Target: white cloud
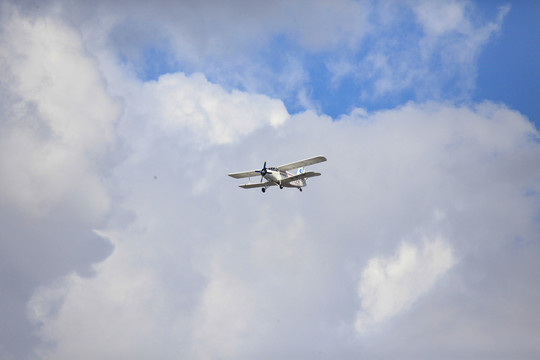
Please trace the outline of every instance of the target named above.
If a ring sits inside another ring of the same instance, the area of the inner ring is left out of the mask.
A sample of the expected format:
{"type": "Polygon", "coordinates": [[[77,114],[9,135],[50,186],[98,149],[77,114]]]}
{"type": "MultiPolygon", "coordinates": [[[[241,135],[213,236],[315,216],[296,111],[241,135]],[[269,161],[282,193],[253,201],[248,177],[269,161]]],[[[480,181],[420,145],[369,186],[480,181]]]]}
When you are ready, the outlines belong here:
{"type": "MultiPolygon", "coordinates": [[[[480,22],[475,14],[474,4],[468,2],[452,1],[443,4],[427,1],[420,1],[411,7],[424,31],[424,36],[420,41],[420,54],[424,62],[437,61],[441,62],[440,69],[443,79],[452,76],[457,76],[459,80],[458,88],[461,92],[460,97],[474,89],[476,77],[476,60],[484,46],[495,36],[500,32],[505,17],[511,6],[504,6],[500,7],[496,17],[490,22],[480,22]]],[[[437,76],[430,75],[434,80],[437,76]]]]}
{"type": "MultiPolygon", "coordinates": [[[[283,124],[289,116],[282,102],[263,95],[250,94],[236,90],[229,93],[219,86],[208,82],[202,74],[195,74],[189,77],[179,73],[161,76],[159,81],[144,84],[140,97],[149,99],[156,98],[155,109],[149,109],[149,111],[161,117],[160,125],[167,131],[184,131],[189,128],[195,137],[199,139],[197,143],[222,144],[237,141],[239,137],[247,135],[262,125],[278,126],[283,124]]],[[[145,104],[143,101],[135,104],[145,104]]]]}
{"type": "Polygon", "coordinates": [[[312,51],[335,50],[339,48],[345,48],[351,51],[357,50],[365,34],[366,24],[366,19],[369,13],[369,7],[366,3],[355,1],[341,1],[335,2],[321,0],[307,2],[303,4],[297,3],[293,6],[289,5],[291,11],[284,10],[282,14],[287,14],[285,20],[293,33],[297,33],[301,45],[312,51]]]}
{"type": "MultiPolygon", "coordinates": [[[[39,286],[27,308],[42,344],[35,348],[37,358],[233,358],[400,357],[411,358],[429,348],[431,358],[456,357],[461,349],[483,350],[487,357],[505,352],[515,356],[517,347],[538,355],[532,338],[538,333],[540,292],[534,282],[538,274],[538,197],[540,180],[538,133],[526,118],[502,105],[487,103],[459,107],[449,103],[407,104],[399,108],[372,113],[359,108],[337,120],[307,112],[290,117],[281,101],[249,91],[228,90],[202,75],[168,74],[153,82],[142,82],[102,47],[106,42],[83,25],[82,37],[97,56],[91,61],[75,29],[55,19],[29,21],[18,17],[4,28],[5,80],[20,77],[18,83],[4,81],[1,89],[9,94],[5,112],[16,115],[23,103],[23,115],[2,118],[4,151],[19,152],[17,163],[4,156],[1,169],[35,181],[43,191],[25,201],[20,192],[37,190],[28,186],[14,187],[19,180],[2,183],[3,210],[19,227],[50,231],[49,237],[12,231],[8,241],[2,243],[1,266],[12,265],[10,253],[18,255],[19,262],[1,273],[2,286],[17,287],[21,278],[37,277],[27,288],[39,286]],[[330,160],[316,166],[324,175],[310,181],[304,192],[270,189],[266,194],[236,188],[238,182],[226,176],[227,172],[254,168],[266,160],[275,165],[320,153],[330,160]],[[74,246],[83,231],[98,226],[114,246],[114,251],[84,276],[73,271],[91,260],[78,258],[91,246],[74,246]],[[370,333],[371,347],[359,342],[356,331],[384,321],[384,333],[370,333]],[[117,123],[118,109],[107,90],[123,101],[124,109],[117,123]],[[47,204],[43,224],[34,220],[40,204],[47,204]],[[489,343],[490,334],[500,339],[495,352],[489,343]],[[116,165],[106,156],[110,145],[122,144],[111,152],[116,165]],[[14,204],[34,215],[18,216],[14,204]],[[508,318],[512,319],[511,336],[504,336],[508,318]],[[57,203],[67,204],[62,211],[52,211],[57,203]],[[428,233],[426,241],[409,234],[428,233]],[[98,69],[103,71],[108,83],[101,82],[98,69]],[[13,60],[11,48],[20,54],[18,61],[13,60]],[[97,221],[110,211],[109,222],[97,221]],[[56,255],[46,259],[44,249],[56,255]],[[456,336],[466,328],[468,337],[456,336]]],[[[306,47],[332,47],[332,39],[322,38],[320,43],[306,41],[306,47]]],[[[178,24],[188,27],[200,19],[187,12],[178,24]]],[[[4,315],[14,307],[2,297],[0,305],[4,315]]],[[[212,26],[228,29],[226,19],[212,26]]],[[[10,230],[13,224],[2,219],[2,227],[10,230]]],[[[10,330],[17,319],[1,324],[10,330]]],[[[440,31],[453,29],[451,20],[440,31]]]]}
{"type": "Polygon", "coordinates": [[[363,84],[364,91],[360,98],[365,102],[405,91],[412,91],[419,102],[425,99],[458,99],[467,98],[475,86],[477,59],[485,45],[500,32],[505,17],[511,7],[501,7],[495,18],[490,21],[481,21],[474,3],[466,1],[411,1],[406,3],[400,2],[385,2],[374,6],[372,16],[380,20],[367,28],[367,38],[373,41],[365,43],[368,49],[365,56],[356,56],[334,57],[328,61],[328,69],[333,74],[335,83],[352,76],[363,84]],[[451,83],[452,92],[442,90],[451,83]]]}
{"type": "Polygon", "coordinates": [[[470,24],[466,17],[466,11],[467,3],[460,1],[439,2],[421,1],[416,3],[413,7],[420,23],[423,27],[425,33],[431,36],[439,36],[446,33],[454,31],[460,32],[470,28],[470,24]]]}
{"type": "MultiPolygon", "coordinates": [[[[538,146],[529,140],[535,129],[520,115],[502,106],[486,103],[473,108],[436,104],[412,105],[372,114],[359,110],[338,121],[308,113],[295,116],[281,126],[247,133],[228,145],[203,142],[203,149],[186,134],[160,126],[161,118],[148,116],[158,122],[151,133],[138,126],[136,117],[124,116],[120,128],[135,143],[126,161],[114,171],[114,181],[123,192],[122,206],[134,215],[132,225],[111,225],[116,251],[96,268],[95,278],[68,280],[56,313],[34,312],[43,337],[57,346],[50,348],[45,358],[71,358],[79,351],[95,357],[128,354],[131,359],[157,353],[161,359],[188,356],[196,358],[252,358],[260,355],[314,357],[317,353],[367,355],[353,335],[383,322],[390,333],[412,310],[416,319],[427,317],[432,308],[445,303],[440,292],[455,291],[452,281],[437,283],[459,257],[460,263],[451,276],[468,282],[477,257],[486,258],[476,249],[503,248],[517,236],[532,240],[537,233],[531,220],[535,213],[534,200],[522,195],[522,189],[537,188],[539,173],[534,166],[540,156],[538,146]],[[265,194],[236,188],[237,182],[226,177],[226,172],[252,167],[271,152],[274,164],[289,161],[292,154],[324,154],[330,160],[322,166],[323,176],[313,180],[304,192],[271,189],[265,194]],[[201,180],[208,185],[194,193],[191,188],[201,180]],[[149,145],[143,149],[135,145],[144,136],[149,145]],[[107,338],[120,336],[116,344],[107,345],[107,338]],[[493,198],[503,202],[506,206],[494,206],[493,198]],[[74,336],[83,329],[88,338],[74,336]],[[425,232],[427,238],[409,236],[425,232]],[[103,343],[99,353],[91,348],[103,343]],[[373,256],[395,252],[395,256],[373,256]],[[358,289],[362,308],[358,310],[358,289]]],[[[31,309],[47,308],[47,298],[37,293],[31,304],[31,309]]],[[[399,344],[401,353],[412,354],[397,336],[384,339],[387,344],[399,344]]],[[[493,296],[493,289],[486,289],[475,302],[493,296]]],[[[242,101],[236,111],[250,113],[251,107],[242,101]]],[[[434,324],[421,323],[426,327],[417,330],[429,334],[434,324]]],[[[380,347],[368,350],[382,355],[388,351],[380,347]]],[[[517,257],[524,256],[519,250],[511,250],[517,257]]],[[[378,345],[377,333],[370,334],[378,345]]],[[[505,279],[506,286],[513,286],[510,279],[505,279]]],[[[272,109],[272,101],[262,103],[272,109]]],[[[475,290],[464,286],[466,294],[475,290]]]]}
{"type": "Polygon", "coordinates": [[[327,86],[340,85],[345,78],[353,81],[355,87],[364,91],[360,98],[364,101],[374,101],[390,94],[414,93],[416,100],[439,99],[444,94],[458,99],[468,95],[475,85],[477,57],[487,42],[499,31],[508,8],[502,8],[495,19],[481,22],[472,2],[452,1],[435,3],[424,1],[374,3],[367,1],[331,0],[293,2],[229,1],[179,2],[161,1],[151,5],[127,1],[94,3],[90,6],[74,2],[58,1],[61,13],[79,25],[87,46],[94,53],[108,52],[145,78],[145,67],[159,67],[159,63],[169,63],[170,69],[179,69],[188,74],[199,72],[228,89],[239,88],[285,99],[296,108],[306,107],[315,108],[313,100],[324,102],[313,91],[315,85],[323,81],[327,86]],[[163,55],[154,57],[147,52],[157,51],[163,55]],[[327,82],[327,69],[333,79],[327,82]],[[449,94],[448,83],[454,91],[449,94]]]}
{"type": "Polygon", "coordinates": [[[6,290],[0,301],[0,316],[3,320],[0,329],[2,358],[27,358],[37,341],[27,320],[25,305],[35,288],[73,271],[89,276],[89,264],[103,259],[110,251],[110,245],[91,231],[93,227],[102,226],[112,207],[109,190],[103,179],[115,159],[113,155],[116,142],[115,123],[120,114],[120,105],[107,94],[105,82],[97,69],[97,63],[89,57],[80,35],[66,22],[56,17],[28,17],[19,13],[3,2],[0,6],[0,168],[0,226],[2,233],[0,244],[0,287],[6,290]]]}
{"type": "MultiPolygon", "coordinates": [[[[123,238],[114,234],[106,236],[115,244],[115,251],[108,260],[96,266],[96,272],[108,275],[86,278],[72,274],[52,285],[38,289],[29,305],[29,315],[40,330],[40,334],[46,345],[37,352],[38,358],[51,359],[68,359],[76,357],[82,359],[111,358],[122,356],[133,358],[144,358],[162,355],[161,358],[165,358],[182,346],[181,341],[174,345],[170,343],[163,349],[169,338],[157,339],[152,336],[170,323],[177,325],[178,318],[173,314],[175,310],[167,300],[157,294],[162,294],[161,284],[155,272],[150,266],[139,263],[132,243],[131,250],[123,238]]],[[[178,333],[170,334],[171,337],[183,335],[180,328],[178,333]]],[[[132,232],[130,242],[136,241],[136,234],[132,232]]]]}
{"type": "Polygon", "coordinates": [[[368,330],[370,326],[383,322],[405,310],[414,303],[417,298],[425,294],[445,272],[451,268],[455,261],[451,248],[445,240],[441,238],[430,239],[424,238],[421,244],[415,244],[407,242],[403,242],[392,257],[375,257],[369,260],[362,273],[358,288],[358,294],[361,299],[361,310],[358,314],[355,327],[357,332],[362,333],[368,330]]]}
{"type": "Polygon", "coordinates": [[[256,295],[251,288],[251,284],[244,283],[238,278],[227,273],[227,269],[216,268],[216,273],[211,275],[210,280],[203,293],[194,323],[193,332],[192,357],[200,359],[211,359],[218,355],[223,358],[235,358],[241,351],[243,347],[249,346],[250,337],[255,337],[262,326],[254,318],[257,301],[256,295]]]}
{"type": "Polygon", "coordinates": [[[71,203],[80,211],[84,210],[89,219],[99,218],[108,210],[109,205],[106,191],[95,171],[114,141],[113,125],[120,113],[120,107],[105,93],[103,80],[95,69],[95,63],[87,57],[81,38],[58,19],[46,18],[31,21],[14,14],[3,26],[0,56],[3,75],[3,88],[9,95],[10,104],[6,107],[0,140],[0,164],[3,175],[0,181],[0,196],[12,206],[34,215],[44,215],[60,203],[71,203]]]}

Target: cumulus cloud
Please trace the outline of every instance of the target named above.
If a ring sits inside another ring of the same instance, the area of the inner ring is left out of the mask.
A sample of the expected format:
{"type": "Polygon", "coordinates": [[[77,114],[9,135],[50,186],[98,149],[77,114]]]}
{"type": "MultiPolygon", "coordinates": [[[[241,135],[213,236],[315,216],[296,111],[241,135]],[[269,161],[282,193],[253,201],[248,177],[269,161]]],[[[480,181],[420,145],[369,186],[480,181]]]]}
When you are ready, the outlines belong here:
{"type": "Polygon", "coordinates": [[[251,94],[234,90],[229,93],[219,86],[211,83],[202,75],[198,74],[188,77],[181,73],[164,75],[156,82],[144,83],[138,93],[134,94],[128,101],[134,105],[128,107],[129,116],[138,117],[143,122],[148,124],[151,116],[157,121],[150,121],[154,125],[160,125],[162,129],[170,132],[189,131],[197,143],[220,144],[231,143],[248,134],[263,125],[280,126],[288,118],[288,114],[282,102],[263,95],[251,94]]]}
{"type": "Polygon", "coordinates": [[[444,273],[452,267],[454,260],[451,248],[443,239],[437,238],[432,241],[425,238],[421,244],[416,245],[406,242],[402,243],[393,257],[385,258],[375,257],[369,260],[362,273],[358,289],[358,294],[361,299],[362,311],[358,314],[355,326],[358,332],[362,333],[373,324],[380,323],[404,310],[413,303],[420,296],[427,292],[444,273]]]}
{"type": "Polygon", "coordinates": [[[106,93],[104,81],[86,52],[81,37],[64,22],[54,17],[31,19],[21,15],[10,7],[2,3],[2,23],[0,35],[0,163],[0,226],[3,230],[0,252],[2,267],[0,282],[2,289],[10,289],[0,301],[0,315],[7,320],[0,330],[0,337],[6,352],[20,358],[31,349],[31,344],[35,342],[26,319],[25,303],[36,286],[75,270],[87,275],[90,263],[103,258],[111,248],[92,232],[92,227],[102,224],[111,208],[111,202],[102,178],[111,162],[107,158],[115,144],[114,124],[120,113],[120,106],[106,93]]]}
{"type": "Polygon", "coordinates": [[[103,214],[109,206],[107,196],[95,171],[97,161],[103,158],[113,140],[113,123],[120,114],[120,108],[104,90],[104,84],[92,61],[87,57],[80,37],[61,22],[52,18],[31,21],[16,15],[3,24],[1,56],[3,72],[3,89],[9,95],[4,112],[8,120],[3,122],[1,161],[4,175],[1,180],[2,197],[13,206],[35,215],[46,213],[59,202],[75,202],[78,211],[86,209],[90,218],[103,214]],[[79,192],[80,186],[85,189],[84,195],[79,192]]]}
{"type": "MultiPolygon", "coordinates": [[[[458,106],[448,102],[410,102],[398,108],[375,112],[357,108],[336,120],[310,111],[290,115],[280,99],[214,82],[205,72],[174,72],[146,82],[117,54],[128,54],[130,36],[137,15],[125,20],[106,4],[91,8],[88,17],[77,30],[68,22],[36,12],[32,20],[11,12],[2,27],[2,114],[0,147],[17,155],[17,163],[2,152],[1,224],[8,237],[1,242],[2,289],[11,289],[0,301],[2,317],[0,356],[52,359],[139,358],[331,358],[390,357],[417,358],[419,353],[432,358],[502,354],[537,354],[539,288],[533,285],[538,274],[538,198],[540,178],[538,132],[521,113],[491,102],[458,106]],[[310,181],[304,192],[271,189],[264,194],[237,188],[238,183],[226,173],[256,168],[266,160],[275,165],[318,154],[326,155],[329,161],[316,166],[324,175],[310,181]],[[384,332],[365,331],[384,323],[384,332]],[[26,314],[32,323],[20,327],[26,314]]],[[[341,39],[297,39],[312,52],[352,40],[350,50],[364,34],[330,23],[330,31],[351,34],[341,39]]],[[[468,20],[458,8],[442,28],[428,30],[437,36],[455,31],[453,24],[468,20]]],[[[82,9],[70,1],[54,10],[68,18],[81,20],[82,9]]],[[[155,6],[166,29],[181,10],[155,6]]],[[[203,25],[187,10],[178,26],[203,25]]],[[[205,32],[196,28],[179,38],[203,36],[205,32]]],[[[271,4],[260,4],[263,16],[272,17],[271,4]]],[[[224,19],[208,26],[229,29],[224,19]]],[[[322,1],[312,11],[328,9],[322,1]]],[[[128,10],[142,13],[146,5],[128,10]]],[[[214,29],[208,39],[220,39],[214,29]]]]}
{"type": "Polygon", "coordinates": [[[215,274],[211,274],[211,279],[204,291],[194,324],[193,333],[193,357],[198,358],[212,358],[219,354],[225,358],[233,358],[240,353],[242,348],[248,345],[251,336],[255,337],[261,326],[254,318],[257,299],[250,286],[234,276],[227,274],[226,270],[217,268],[215,274]]]}
{"type": "MultiPolygon", "coordinates": [[[[184,336],[181,328],[160,340],[154,336],[164,327],[171,331],[170,324],[175,325],[177,321],[185,321],[179,314],[185,312],[181,309],[182,303],[169,303],[168,299],[155,295],[162,294],[161,284],[156,273],[149,264],[141,264],[136,260],[138,256],[136,246],[126,246],[125,239],[111,234],[103,234],[116,246],[110,260],[96,266],[97,273],[109,275],[89,278],[83,278],[76,274],[69,275],[50,286],[39,288],[29,305],[29,317],[37,322],[44,345],[36,354],[39,358],[66,359],[75,357],[84,359],[107,358],[122,356],[133,358],[144,358],[158,356],[169,359],[186,344],[180,339],[184,336]]],[[[136,235],[132,235],[130,242],[136,241],[136,235]]]]}
{"type": "MultiPolygon", "coordinates": [[[[529,251],[536,252],[535,199],[523,191],[537,188],[538,170],[533,165],[539,157],[538,145],[530,139],[537,132],[525,118],[503,106],[486,103],[473,108],[436,104],[418,105],[410,103],[402,108],[372,114],[358,110],[338,121],[308,113],[296,115],[282,125],[248,133],[229,144],[207,143],[203,148],[181,140],[190,136],[157,126],[152,134],[129,124],[137,118],[123,117],[121,129],[132,131],[130,139],[139,139],[142,131],[150,145],[144,149],[134,146],[125,162],[115,170],[114,181],[124,190],[122,203],[134,220],[128,227],[113,225],[106,232],[115,246],[115,253],[95,267],[96,277],[88,279],[72,274],[60,283],[59,297],[49,297],[47,287],[36,293],[29,308],[44,340],[56,346],[41,347],[43,358],[72,358],[78,352],[94,356],[127,356],[135,358],[154,353],[165,359],[186,356],[197,358],[246,358],[296,355],[307,358],[321,354],[351,356],[389,353],[384,347],[363,347],[355,333],[368,334],[375,345],[383,340],[368,330],[383,322],[393,335],[383,339],[411,358],[417,349],[403,343],[395,333],[403,321],[416,324],[424,336],[455,354],[442,339],[426,335],[439,324],[423,321],[439,306],[447,307],[448,291],[458,297],[470,295],[472,304],[495,296],[497,289],[487,285],[492,277],[486,272],[479,294],[472,285],[476,280],[478,259],[490,258],[479,249],[503,249],[521,259],[529,251]],[[268,143],[275,144],[273,163],[286,162],[292,153],[325,154],[328,158],[322,177],[311,181],[303,193],[272,189],[265,194],[238,189],[234,180],[225,178],[226,172],[254,166],[267,152],[268,143]],[[512,245],[516,236],[532,245],[527,252],[512,245]],[[123,334],[115,345],[107,343],[118,333],[123,334]],[[494,206],[493,198],[504,202],[505,206],[494,206]],[[198,182],[206,182],[206,186],[193,191],[198,182]],[[87,338],[75,336],[83,330],[87,338]]],[[[502,286],[515,290],[512,278],[504,278],[502,286]]],[[[458,306],[451,309],[459,314],[474,316],[458,306]]],[[[450,327],[464,325],[457,315],[450,327]]],[[[251,111],[247,103],[237,110],[251,111]]],[[[504,303],[492,303],[494,312],[504,303]]],[[[482,334],[471,334],[470,343],[482,334]]],[[[531,350],[527,339],[520,343],[531,350]]],[[[489,319],[481,317],[475,320],[486,323],[489,319]]]]}

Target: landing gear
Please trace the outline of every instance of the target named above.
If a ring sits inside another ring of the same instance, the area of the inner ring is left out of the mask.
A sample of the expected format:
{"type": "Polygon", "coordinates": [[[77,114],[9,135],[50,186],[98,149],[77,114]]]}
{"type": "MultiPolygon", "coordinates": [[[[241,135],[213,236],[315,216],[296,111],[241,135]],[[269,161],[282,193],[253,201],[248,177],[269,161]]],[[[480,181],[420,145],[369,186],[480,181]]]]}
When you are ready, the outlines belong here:
{"type": "Polygon", "coordinates": [[[299,188],[299,191],[302,192],[302,188],[299,188]]]}
{"type": "Polygon", "coordinates": [[[266,190],[266,189],[267,188],[263,188],[261,189],[264,194],[266,190]]]}

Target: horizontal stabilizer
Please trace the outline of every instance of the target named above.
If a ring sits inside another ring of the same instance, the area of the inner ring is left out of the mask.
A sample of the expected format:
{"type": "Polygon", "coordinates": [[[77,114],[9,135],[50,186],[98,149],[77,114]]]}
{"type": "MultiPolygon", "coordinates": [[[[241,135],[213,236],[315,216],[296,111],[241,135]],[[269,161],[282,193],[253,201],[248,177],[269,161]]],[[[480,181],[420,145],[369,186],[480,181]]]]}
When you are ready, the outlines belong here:
{"type": "Polygon", "coordinates": [[[309,172],[303,173],[292,176],[285,179],[282,179],[281,182],[282,184],[286,184],[297,180],[310,178],[313,177],[320,176],[321,174],[322,173],[312,172],[311,171],[309,172]]]}

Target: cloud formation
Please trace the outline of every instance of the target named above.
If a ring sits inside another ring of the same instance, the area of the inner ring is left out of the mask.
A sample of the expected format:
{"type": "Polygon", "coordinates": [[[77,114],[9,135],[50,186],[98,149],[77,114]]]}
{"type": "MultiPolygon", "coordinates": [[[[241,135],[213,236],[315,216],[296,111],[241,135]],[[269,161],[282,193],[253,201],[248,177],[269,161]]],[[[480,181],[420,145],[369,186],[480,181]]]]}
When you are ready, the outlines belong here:
{"type": "Polygon", "coordinates": [[[92,232],[93,227],[102,225],[111,208],[111,201],[102,177],[111,162],[109,157],[115,145],[114,123],[120,115],[121,107],[106,92],[104,83],[94,61],[86,53],[82,40],[66,23],[56,18],[28,19],[4,4],[0,37],[0,92],[2,96],[0,100],[0,226],[3,230],[0,245],[1,269],[0,283],[5,294],[0,301],[0,312],[2,319],[8,319],[0,329],[0,357],[23,357],[36,341],[26,317],[26,303],[36,287],[73,271],[88,275],[90,262],[101,260],[110,250],[110,245],[92,232]]]}
{"type": "MultiPolygon", "coordinates": [[[[192,136],[157,127],[153,133],[129,134],[133,140],[145,136],[150,145],[143,149],[135,146],[126,161],[115,170],[114,180],[123,190],[122,206],[133,215],[129,227],[114,225],[104,232],[116,248],[113,254],[95,267],[96,277],[86,279],[74,274],[36,293],[29,308],[44,340],[57,346],[41,348],[43,358],[65,359],[85,353],[89,358],[121,356],[136,358],[152,354],[161,358],[189,357],[198,358],[243,358],[298,355],[307,358],[319,354],[353,356],[389,354],[385,347],[362,346],[364,336],[377,345],[382,339],[408,358],[418,351],[395,335],[403,320],[424,334],[424,342],[438,344],[450,355],[458,351],[436,336],[426,336],[440,324],[427,321],[440,306],[486,325],[494,319],[472,314],[455,303],[448,307],[448,292],[475,305],[497,296],[487,267],[478,267],[478,259],[488,260],[490,249],[503,249],[517,260],[536,248],[535,199],[525,194],[534,188],[539,175],[533,164],[538,159],[539,147],[531,138],[537,133],[526,119],[503,106],[486,103],[473,108],[434,104],[426,105],[409,104],[403,108],[370,114],[360,110],[336,122],[308,113],[291,116],[284,124],[251,133],[229,144],[208,143],[202,148],[181,140],[192,136]],[[320,181],[312,181],[304,193],[273,189],[265,194],[237,189],[233,180],[224,178],[227,171],[255,167],[266,152],[267,143],[291,145],[275,147],[276,164],[287,160],[292,151],[312,154],[321,149],[329,158],[320,181]],[[378,333],[379,323],[389,328],[392,338],[378,333]],[[527,251],[513,243],[517,237],[529,245],[527,251]],[[123,335],[113,346],[108,343],[117,332],[123,335]],[[494,206],[493,199],[504,202],[504,207],[494,206]],[[82,330],[88,336],[82,340],[77,334],[82,330]],[[451,276],[443,276],[452,266],[451,276]],[[429,234],[425,241],[418,234],[429,234]]],[[[444,319],[450,329],[469,325],[458,316],[444,319]]],[[[517,291],[511,278],[503,277],[497,286],[517,291]]],[[[137,130],[128,125],[135,117],[124,117],[120,129],[137,130]]],[[[524,349],[536,351],[527,338],[521,338],[524,349]]],[[[504,301],[492,304],[494,312],[503,311],[504,301]]],[[[467,341],[472,348],[480,332],[467,341]]],[[[518,339],[512,338],[507,344],[509,350],[518,339]]]]}
{"type": "MultiPolygon", "coordinates": [[[[172,29],[184,28],[178,42],[208,34],[200,53],[177,44],[169,48],[197,59],[207,56],[204,45],[217,52],[246,50],[255,40],[290,30],[306,52],[323,52],[337,46],[356,49],[365,35],[364,23],[339,25],[367,8],[365,3],[344,2],[327,26],[334,38],[318,37],[321,33],[286,23],[303,12],[294,7],[281,23],[270,25],[285,4],[243,4],[267,22],[249,24],[246,43],[211,46],[225,27],[224,39],[236,38],[227,18],[205,9],[218,3],[182,3],[180,8],[134,6],[126,17],[120,16],[123,3],[94,6],[50,1],[40,8],[4,6],[0,47],[1,79],[0,186],[2,227],[0,283],[8,295],[1,298],[0,357],[53,359],[138,358],[345,358],[372,357],[433,358],[450,357],[491,358],[500,354],[533,359],[540,351],[537,343],[540,293],[538,259],[540,154],[537,129],[519,112],[497,103],[410,102],[381,112],[357,108],[336,119],[309,110],[291,114],[280,99],[214,80],[206,72],[174,71],[151,80],[139,77],[132,55],[172,29]],[[265,160],[274,165],[321,154],[329,161],[316,166],[324,175],[310,181],[304,192],[271,189],[267,192],[241,190],[227,172],[259,168],[265,160]],[[146,9],[163,21],[156,31],[143,31],[150,40],[139,39],[141,15],[146,9]],[[203,30],[194,25],[193,7],[213,20],[203,30]]],[[[449,2],[448,20],[437,24],[428,23],[433,10],[425,3],[412,3],[430,36],[446,37],[470,21],[463,2],[449,2]]],[[[323,0],[309,9],[317,15],[297,24],[308,24],[330,10],[323,0]]],[[[303,62],[291,55],[292,68],[303,69],[303,62]]],[[[471,34],[483,32],[471,24],[471,34]]]]}
{"type": "Polygon", "coordinates": [[[361,299],[362,311],[358,314],[355,326],[358,332],[362,333],[366,327],[379,323],[397,314],[412,304],[417,298],[425,293],[446,271],[452,267],[454,261],[451,248],[443,239],[437,238],[431,241],[424,237],[422,244],[415,245],[405,242],[400,245],[396,254],[390,258],[382,258],[376,257],[369,260],[362,273],[358,289],[358,294],[361,299]]]}
{"type": "Polygon", "coordinates": [[[511,7],[501,7],[493,21],[482,20],[472,3],[464,1],[433,2],[429,1],[411,1],[406,5],[401,2],[388,2],[374,6],[372,17],[380,19],[378,26],[369,27],[364,42],[365,51],[346,56],[330,58],[327,63],[336,85],[351,78],[356,79],[363,103],[379,103],[389,97],[401,97],[405,93],[412,93],[417,101],[468,98],[475,87],[478,56],[487,43],[500,32],[504,18],[511,7]]]}
{"type": "Polygon", "coordinates": [[[73,202],[79,213],[84,209],[92,219],[107,211],[109,205],[107,196],[93,168],[104,156],[114,140],[113,124],[120,114],[119,104],[115,103],[104,90],[104,83],[92,60],[88,58],[80,37],[60,21],[51,18],[32,21],[15,15],[4,24],[2,54],[2,65],[4,74],[3,89],[7,94],[7,102],[4,116],[10,119],[3,123],[2,150],[2,166],[5,170],[1,185],[3,200],[25,212],[38,216],[47,213],[60,202],[73,202]],[[79,193],[79,186],[85,189],[84,194],[79,193]]]}
{"type": "Polygon", "coordinates": [[[151,122],[153,126],[158,125],[168,132],[189,132],[198,144],[223,144],[235,142],[239,137],[247,135],[262,125],[280,126],[289,116],[282,102],[263,95],[251,94],[234,90],[229,93],[219,86],[208,82],[203,75],[198,74],[188,77],[181,73],[162,75],[157,82],[144,83],[133,96],[126,100],[135,105],[128,107],[129,112],[128,116],[140,119],[141,122],[147,124],[151,122]]]}
{"type": "Polygon", "coordinates": [[[465,99],[475,89],[476,65],[481,50],[499,33],[510,7],[502,7],[492,19],[486,19],[474,3],[467,1],[447,1],[436,6],[429,1],[391,2],[349,1],[304,1],[294,2],[234,1],[174,2],[163,0],[150,5],[123,1],[112,3],[105,1],[94,2],[92,6],[59,0],[37,10],[19,5],[27,11],[40,13],[48,9],[59,12],[78,25],[88,47],[97,54],[106,52],[121,60],[143,80],[154,79],[164,73],[184,72],[188,74],[200,72],[209,80],[230,90],[236,88],[280,98],[294,112],[310,109],[340,115],[363,103],[380,109],[380,103],[400,104],[403,99],[412,98],[421,102],[432,99],[465,99]],[[352,92],[344,95],[345,88],[352,92]]]}

